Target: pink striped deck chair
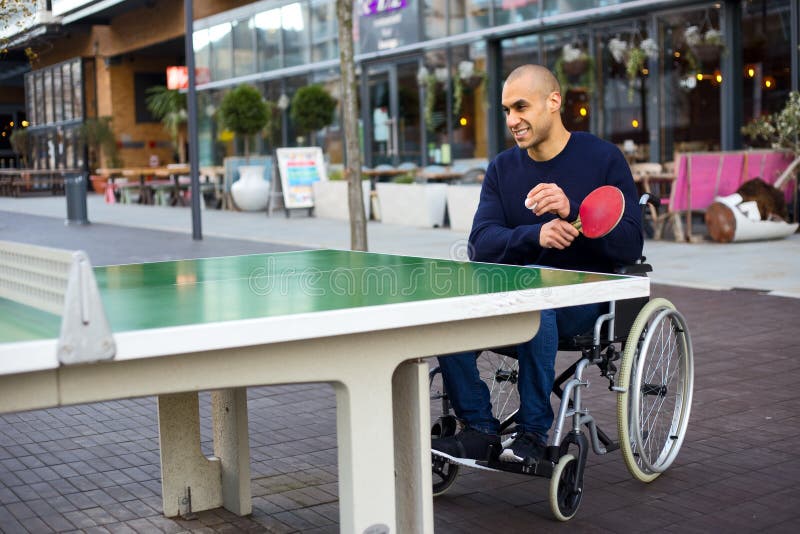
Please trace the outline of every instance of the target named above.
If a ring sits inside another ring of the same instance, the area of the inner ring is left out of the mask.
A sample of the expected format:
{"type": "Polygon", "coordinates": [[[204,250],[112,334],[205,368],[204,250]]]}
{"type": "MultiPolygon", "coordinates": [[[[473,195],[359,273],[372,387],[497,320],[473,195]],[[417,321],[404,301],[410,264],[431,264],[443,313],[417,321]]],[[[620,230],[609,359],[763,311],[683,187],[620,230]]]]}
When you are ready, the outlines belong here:
{"type": "Polygon", "coordinates": [[[703,152],[677,154],[675,169],[676,177],[672,187],[668,209],[665,217],[672,220],[676,240],[684,240],[680,216],[685,213],[687,222],[686,238],[691,239],[691,215],[695,212],[704,212],[716,196],[730,194],[736,191],[741,183],[744,155],[740,152],[703,152]]]}
{"type": "MultiPolygon", "coordinates": [[[[743,182],[758,177],[770,184],[774,184],[783,172],[792,162],[794,158],[791,153],[783,151],[768,150],[745,151],[745,162],[743,182]]],[[[783,189],[787,203],[792,203],[794,200],[794,190],[795,184],[792,179],[784,185],[783,189]]]]}

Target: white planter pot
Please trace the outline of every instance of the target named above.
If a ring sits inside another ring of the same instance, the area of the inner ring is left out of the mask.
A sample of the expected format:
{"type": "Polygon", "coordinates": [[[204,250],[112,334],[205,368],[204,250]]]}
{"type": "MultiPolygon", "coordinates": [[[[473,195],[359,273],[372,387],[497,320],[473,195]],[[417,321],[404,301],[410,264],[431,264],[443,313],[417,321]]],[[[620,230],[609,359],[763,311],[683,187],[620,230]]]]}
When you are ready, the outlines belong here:
{"type": "Polygon", "coordinates": [[[376,187],[380,206],[381,221],[385,223],[407,225],[421,227],[443,227],[445,217],[447,184],[412,184],[378,183],[376,187]]]}
{"type": "Polygon", "coordinates": [[[464,231],[469,232],[479,203],[481,187],[480,185],[454,185],[447,188],[447,208],[450,222],[450,226],[452,230],[464,231]]]}
{"type": "Polygon", "coordinates": [[[240,210],[247,211],[257,211],[266,209],[269,197],[270,189],[270,183],[264,179],[264,166],[260,165],[246,165],[238,167],[240,178],[231,185],[231,193],[235,204],[240,210]]]}
{"type": "MultiPolygon", "coordinates": [[[[337,180],[333,181],[327,180],[313,182],[312,186],[314,198],[314,216],[321,218],[325,218],[345,220],[349,220],[348,186],[348,182],[343,180],[337,180]]],[[[362,181],[362,191],[365,214],[368,220],[370,213],[370,181],[362,181]]]]}

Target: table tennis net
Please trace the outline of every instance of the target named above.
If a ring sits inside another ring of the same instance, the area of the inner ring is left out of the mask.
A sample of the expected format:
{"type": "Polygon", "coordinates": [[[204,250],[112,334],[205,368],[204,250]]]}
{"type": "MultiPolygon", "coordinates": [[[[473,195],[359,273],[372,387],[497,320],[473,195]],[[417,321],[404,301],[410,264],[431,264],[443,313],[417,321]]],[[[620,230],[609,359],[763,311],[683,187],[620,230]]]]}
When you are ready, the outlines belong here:
{"type": "Polygon", "coordinates": [[[61,363],[77,363],[95,361],[113,358],[116,348],[102,304],[89,258],[83,251],[73,251],[5,241],[0,241],[0,297],[61,316],[61,330],[58,342],[58,358],[61,363]]]}

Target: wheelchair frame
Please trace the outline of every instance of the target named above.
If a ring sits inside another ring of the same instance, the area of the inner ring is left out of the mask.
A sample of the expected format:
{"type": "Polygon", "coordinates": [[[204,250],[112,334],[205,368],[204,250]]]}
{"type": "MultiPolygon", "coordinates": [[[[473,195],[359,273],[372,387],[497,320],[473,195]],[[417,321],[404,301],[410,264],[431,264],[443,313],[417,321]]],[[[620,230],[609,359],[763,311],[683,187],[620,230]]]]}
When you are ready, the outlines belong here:
{"type": "MultiPolygon", "coordinates": [[[[596,319],[592,336],[585,335],[559,341],[559,351],[580,351],[582,355],[555,379],[552,392],[561,400],[554,425],[552,440],[543,458],[524,463],[499,462],[496,458],[500,451],[492,451],[485,461],[453,459],[436,453],[432,455],[433,474],[442,480],[434,483],[434,496],[441,495],[454,483],[460,465],[551,478],[549,495],[551,510],[558,520],[566,521],[575,516],[582,498],[583,480],[589,446],[598,455],[621,449],[626,466],[633,477],[643,482],[651,482],[670,466],[679,452],[687,428],[691,407],[693,387],[693,354],[690,335],[684,318],[670,302],[661,298],[641,298],[609,303],[609,312],[596,319]],[[583,401],[582,392],[589,384],[583,373],[591,365],[598,365],[601,376],[609,381],[609,390],[617,393],[617,442],[600,429],[583,401]],[[568,431],[563,428],[570,416],[572,420],[568,431]],[[574,455],[570,453],[572,447],[577,448],[574,455]]],[[[511,389],[510,395],[516,394],[516,366],[515,353],[505,347],[491,350],[499,355],[499,362],[489,379],[511,389]]],[[[431,398],[442,402],[442,415],[433,423],[432,434],[436,438],[454,435],[459,427],[442,385],[442,393],[431,398]]],[[[652,270],[642,257],[639,263],[625,268],[618,273],[644,276],[652,270]]],[[[507,434],[514,421],[515,410],[508,415],[496,414],[501,423],[500,435],[507,434]]],[[[498,402],[498,393],[490,386],[493,410],[498,402]]],[[[440,370],[436,367],[430,371],[430,387],[440,370]]]]}

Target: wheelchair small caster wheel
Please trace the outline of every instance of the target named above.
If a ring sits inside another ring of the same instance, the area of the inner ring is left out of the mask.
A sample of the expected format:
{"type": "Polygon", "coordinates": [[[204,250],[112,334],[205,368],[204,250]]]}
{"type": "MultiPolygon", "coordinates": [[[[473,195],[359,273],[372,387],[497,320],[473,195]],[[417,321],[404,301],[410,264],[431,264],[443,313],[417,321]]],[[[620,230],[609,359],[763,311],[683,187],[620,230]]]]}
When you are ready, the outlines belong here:
{"type": "MultiPolygon", "coordinates": [[[[447,491],[454,482],[459,472],[459,466],[444,457],[432,455],[433,495],[435,497],[441,495],[447,491]]],[[[433,438],[449,437],[456,434],[458,427],[458,419],[453,415],[445,415],[438,418],[432,426],[431,433],[433,438]]]]}
{"type": "Polygon", "coordinates": [[[580,504],[582,496],[582,485],[575,490],[575,480],[579,476],[577,459],[572,454],[568,454],[561,457],[558,463],[554,468],[550,482],[549,500],[552,513],[560,521],[568,521],[576,514],[580,504]]]}
{"type": "Polygon", "coordinates": [[[459,465],[451,462],[446,458],[432,454],[433,495],[435,497],[444,494],[454,483],[459,471],[459,465]]]}

